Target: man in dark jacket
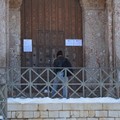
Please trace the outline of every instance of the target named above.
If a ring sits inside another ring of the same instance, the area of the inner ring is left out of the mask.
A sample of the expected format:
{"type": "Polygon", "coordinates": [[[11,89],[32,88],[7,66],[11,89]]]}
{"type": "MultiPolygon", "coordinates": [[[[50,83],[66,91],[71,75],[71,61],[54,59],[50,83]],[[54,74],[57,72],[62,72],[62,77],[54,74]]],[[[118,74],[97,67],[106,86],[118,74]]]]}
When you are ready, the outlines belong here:
{"type": "Polygon", "coordinates": [[[54,61],[53,66],[55,67],[54,72],[56,73],[56,77],[53,83],[52,94],[53,98],[54,96],[57,92],[57,89],[58,85],[56,85],[60,82],[64,83],[63,84],[63,97],[65,97],[66,99],[67,95],[67,88],[66,84],[68,80],[69,73],[67,71],[67,75],[65,72],[62,67],[72,67],[70,61],[66,58],[63,56],[63,52],[62,51],[58,51],[56,57],[57,57],[54,61]]]}

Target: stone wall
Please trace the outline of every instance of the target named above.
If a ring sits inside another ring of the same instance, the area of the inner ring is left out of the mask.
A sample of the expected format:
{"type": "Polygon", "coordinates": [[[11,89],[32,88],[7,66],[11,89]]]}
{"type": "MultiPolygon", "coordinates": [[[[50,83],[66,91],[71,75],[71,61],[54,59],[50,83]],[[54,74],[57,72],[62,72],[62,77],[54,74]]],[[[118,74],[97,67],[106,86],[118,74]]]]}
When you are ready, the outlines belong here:
{"type": "Polygon", "coordinates": [[[15,103],[12,103],[8,104],[8,116],[9,120],[120,120],[120,104],[118,103],[82,103],[55,103],[37,104],[25,104],[15,103]]]}

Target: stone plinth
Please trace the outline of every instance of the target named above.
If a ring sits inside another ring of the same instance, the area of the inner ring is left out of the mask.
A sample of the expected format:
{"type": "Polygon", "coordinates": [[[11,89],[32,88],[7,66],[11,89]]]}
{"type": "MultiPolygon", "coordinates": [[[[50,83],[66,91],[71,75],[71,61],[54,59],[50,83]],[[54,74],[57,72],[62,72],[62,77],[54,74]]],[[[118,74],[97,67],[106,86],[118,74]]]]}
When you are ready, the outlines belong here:
{"type": "Polygon", "coordinates": [[[82,103],[54,103],[36,104],[33,103],[29,104],[12,103],[8,104],[8,116],[9,120],[45,120],[119,120],[120,118],[120,104],[118,103],[82,103]]]}

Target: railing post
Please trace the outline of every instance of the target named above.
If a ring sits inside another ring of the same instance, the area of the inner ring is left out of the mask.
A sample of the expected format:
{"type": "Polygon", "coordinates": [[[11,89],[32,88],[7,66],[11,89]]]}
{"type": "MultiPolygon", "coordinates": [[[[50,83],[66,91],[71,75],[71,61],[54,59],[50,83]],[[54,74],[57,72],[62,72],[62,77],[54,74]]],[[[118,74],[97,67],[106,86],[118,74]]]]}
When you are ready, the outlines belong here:
{"type": "Polygon", "coordinates": [[[100,96],[101,98],[103,94],[101,93],[103,93],[102,88],[103,84],[102,79],[102,69],[100,67],[99,77],[100,75],[100,86],[99,84],[100,88],[100,96]]]}
{"type": "MultiPolygon", "coordinates": [[[[85,68],[82,68],[82,79],[83,81],[81,82],[85,83],[85,68]]],[[[83,84],[82,88],[83,86],[83,97],[85,97],[85,88],[83,84]]]]}
{"type": "Polygon", "coordinates": [[[65,97],[68,98],[68,80],[67,73],[68,69],[66,68],[64,68],[65,74],[64,79],[65,77],[64,86],[63,90],[65,90],[65,97]]]}
{"type": "Polygon", "coordinates": [[[32,82],[32,76],[31,72],[33,68],[29,68],[29,79],[28,77],[29,83],[28,81],[29,85],[30,97],[32,97],[32,90],[33,82],[32,84],[33,80],[32,82]]]}
{"type": "Polygon", "coordinates": [[[48,93],[47,91],[48,94],[48,97],[50,97],[50,68],[46,68],[47,70],[47,82],[46,80],[47,84],[46,85],[48,93]]]}

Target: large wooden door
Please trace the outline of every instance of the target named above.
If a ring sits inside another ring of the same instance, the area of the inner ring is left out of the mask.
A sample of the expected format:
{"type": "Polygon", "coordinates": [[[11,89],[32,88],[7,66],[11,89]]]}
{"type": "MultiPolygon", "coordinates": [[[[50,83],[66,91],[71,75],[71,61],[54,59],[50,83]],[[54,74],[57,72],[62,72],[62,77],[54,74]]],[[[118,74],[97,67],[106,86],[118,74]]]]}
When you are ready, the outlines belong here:
{"type": "Polygon", "coordinates": [[[82,11],[79,2],[79,0],[23,0],[22,6],[21,9],[21,48],[22,46],[21,52],[21,56],[22,66],[33,67],[33,66],[40,67],[47,67],[52,66],[53,61],[56,57],[56,53],[58,50],[62,50],[67,58],[71,61],[73,66],[78,67],[84,66],[83,65],[83,51],[82,46],[65,46],[65,39],[82,39],[82,11]],[[32,52],[24,52],[23,49],[23,40],[25,39],[32,39],[32,52]]]}

